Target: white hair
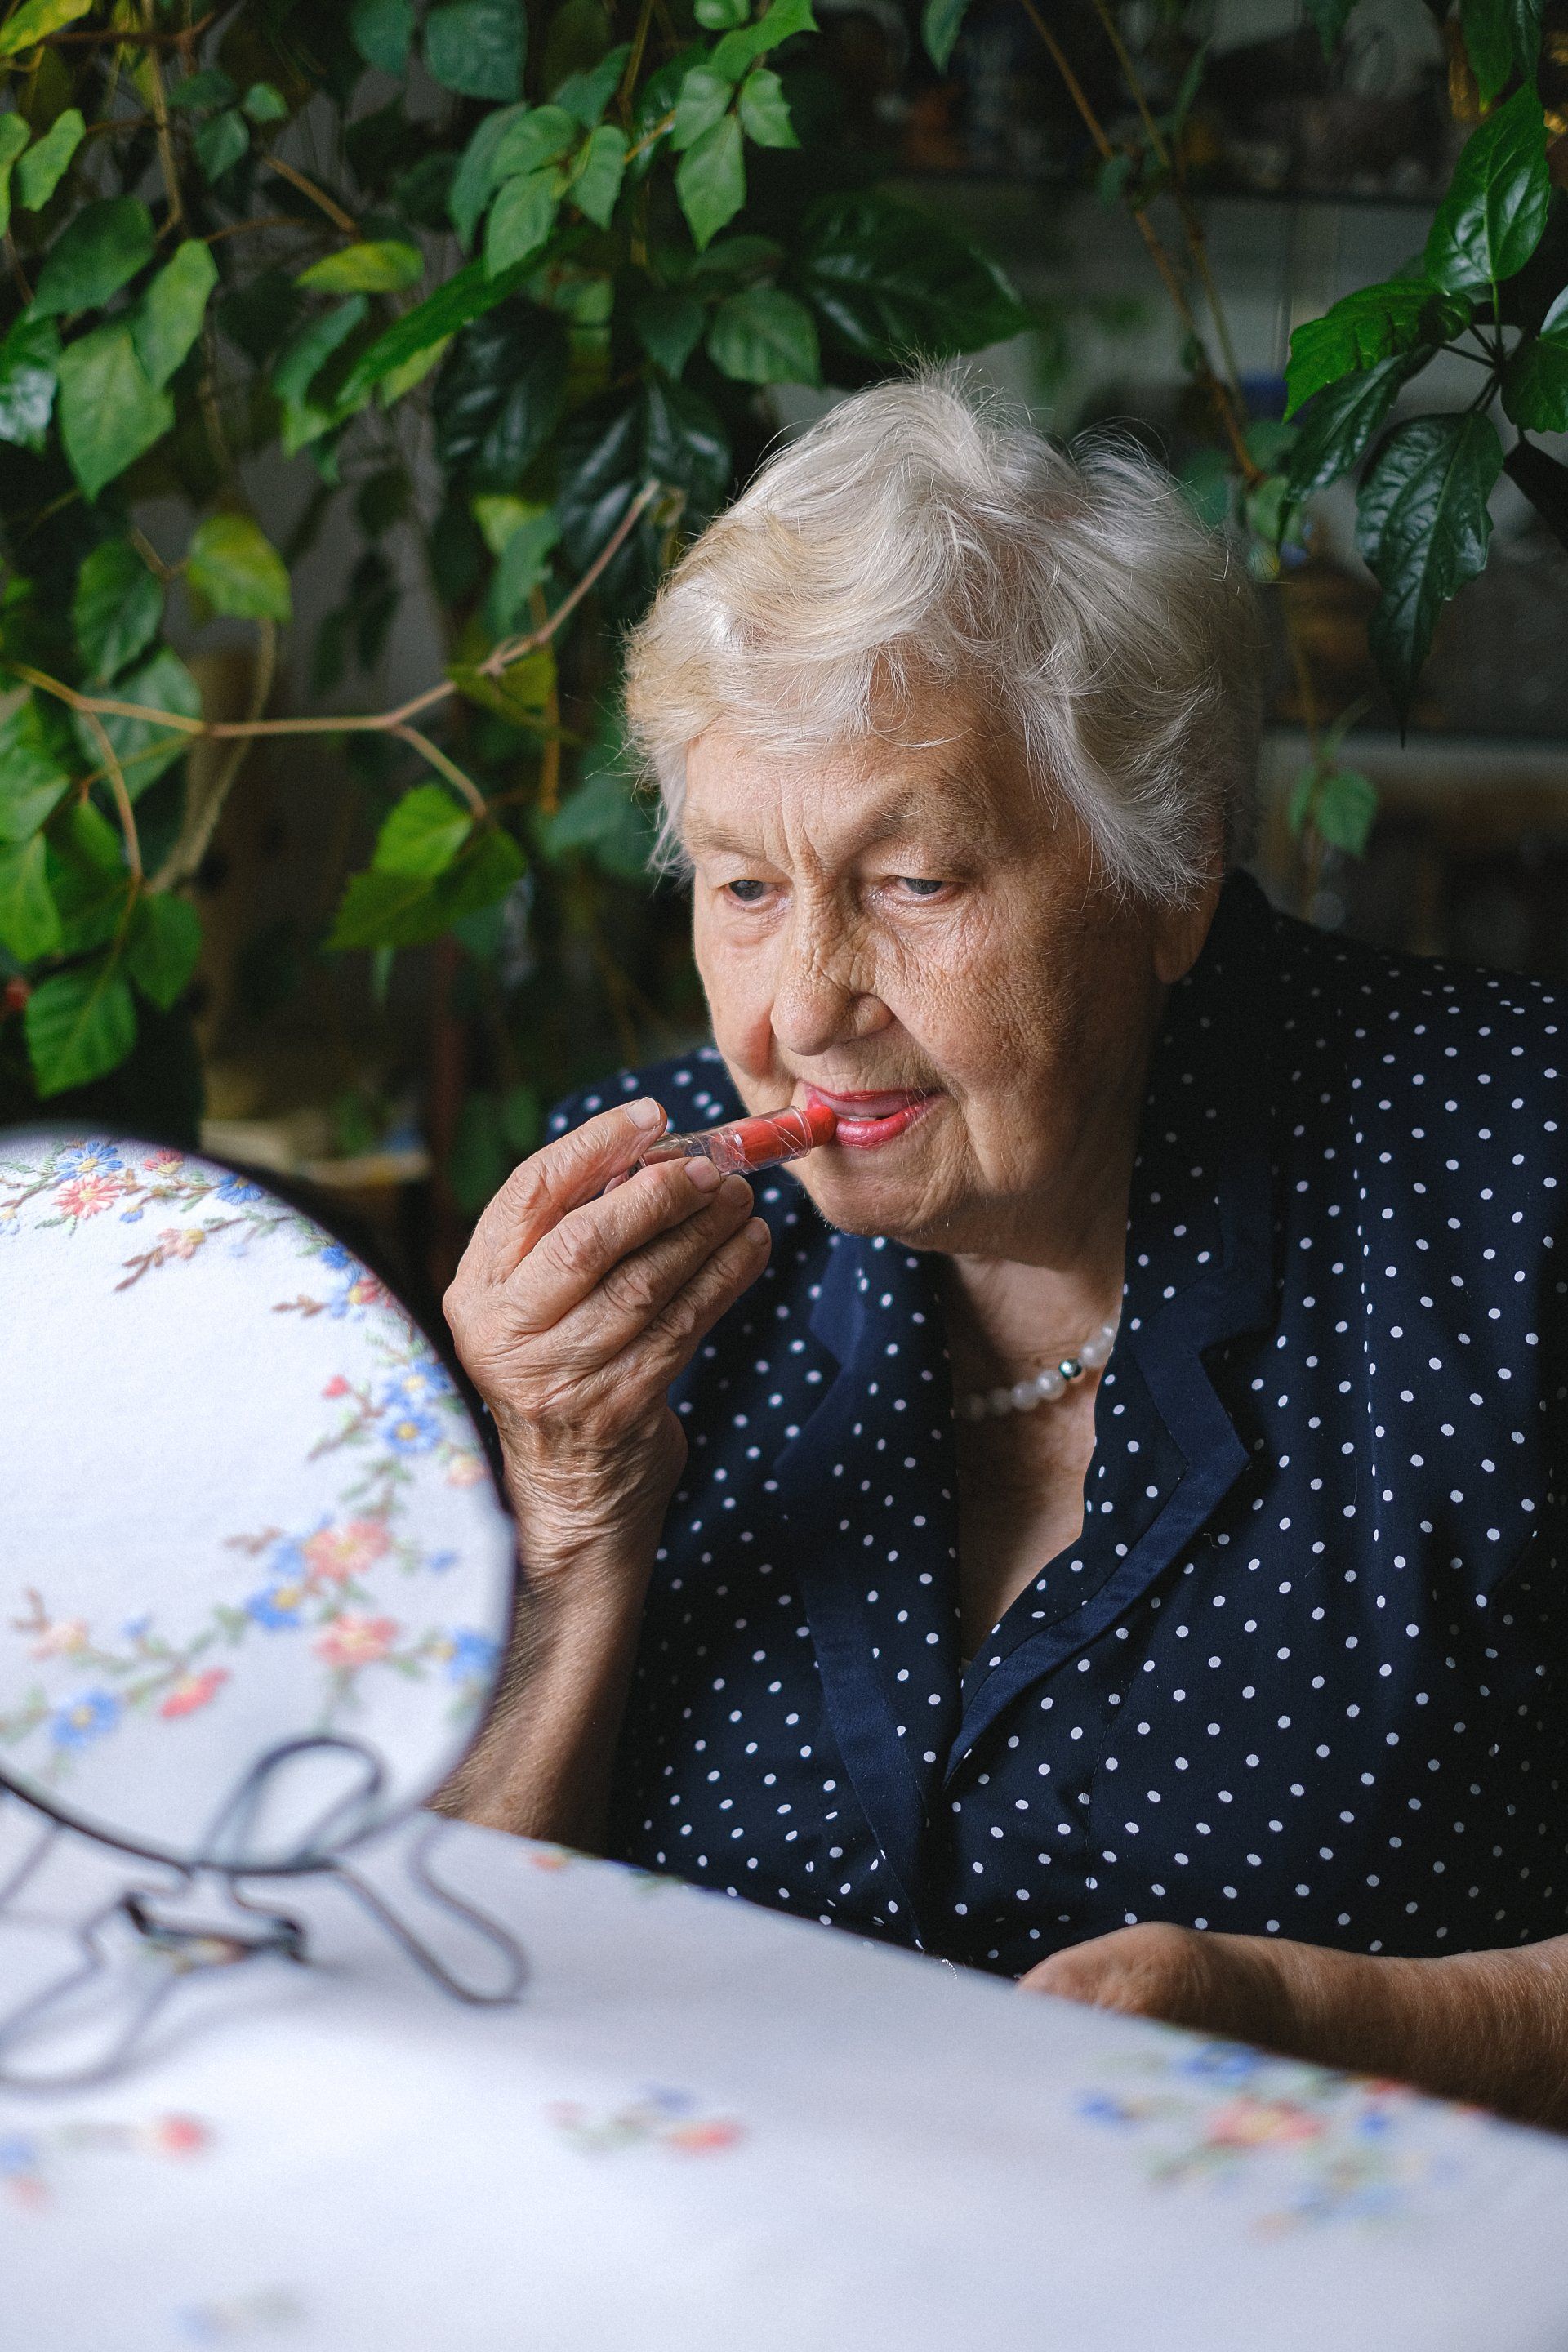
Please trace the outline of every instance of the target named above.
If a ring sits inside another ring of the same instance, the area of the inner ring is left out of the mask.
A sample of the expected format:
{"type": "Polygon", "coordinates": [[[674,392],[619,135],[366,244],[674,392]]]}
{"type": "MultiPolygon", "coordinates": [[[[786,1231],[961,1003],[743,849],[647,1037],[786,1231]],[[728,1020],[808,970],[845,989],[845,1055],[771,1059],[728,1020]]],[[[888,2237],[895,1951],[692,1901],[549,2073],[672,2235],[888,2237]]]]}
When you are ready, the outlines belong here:
{"type": "Polygon", "coordinates": [[[716,723],[763,747],[847,741],[888,732],[888,715],[922,689],[952,692],[1020,741],[1030,772],[1077,812],[1112,887],[1155,902],[1181,904],[1248,845],[1265,666],[1256,599],[1234,548],[1202,524],[1169,476],[1130,444],[1099,441],[1063,449],[940,370],[853,395],[771,459],[676,565],[627,646],[626,706],[630,740],[661,789],[665,850],[677,852],[688,747],[716,723]]]}

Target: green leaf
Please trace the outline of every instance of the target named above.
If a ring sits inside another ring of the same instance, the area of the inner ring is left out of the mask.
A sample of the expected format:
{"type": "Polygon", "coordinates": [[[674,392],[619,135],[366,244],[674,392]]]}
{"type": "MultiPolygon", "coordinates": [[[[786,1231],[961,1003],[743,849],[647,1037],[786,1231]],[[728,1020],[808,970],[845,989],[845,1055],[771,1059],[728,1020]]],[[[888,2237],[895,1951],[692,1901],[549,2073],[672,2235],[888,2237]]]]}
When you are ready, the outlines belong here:
{"type": "Polygon", "coordinates": [[[312,403],[310,390],[336,351],[354,333],[368,314],[369,298],[360,294],[349,297],[333,309],[310,320],[286,346],[273,366],[272,385],[284,409],[281,440],[284,456],[292,456],[350,414],[364,394],[355,394],[355,369],[334,401],[312,403]]]}
{"type": "Polygon", "coordinates": [[[646,352],[672,378],[679,378],[701,335],[704,322],[702,305],[690,295],[678,292],[658,291],[647,295],[636,304],[631,316],[634,329],[646,352]]]}
{"type": "Polygon", "coordinates": [[[368,870],[350,877],[329,944],[334,950],[415,946],[431,943],[458,919],[503,897],[526,870],[526,859],[514,839],[496,826],[483,828],[446,871],[432,877],[368,870]]]}
{"type": "Polygon", "coordinates": [[[466,330],[444,367],[431,397],[437,460],[469,490],[512,491],[546,447],[560,421],[565,403],[570,362],[569,330],[561,316],[519,295],[466,330]]]}
{"type": "Polygon", "coordinates": [[[372,863],[372,872],[429,880],[447,870],[473,831],[473,816],[439,784],[423,783],[406,792],[380,827],[372,863]]]}
{"type": "Polygon", "coordinates": [[[1552,331],[1522,339],[1510,356],[1502,378],[1502,404],[1510,422],[1522,430],[1558,432],[1568,430],[1568,325],[1567,321],[1552,331]]]}
{"type": "Polygon", "coordinates": [[[553,104],[538,107],[516,116],[509,124],[495,151],[491,166],[492,183],[498,184],[507,179],[533,173],[563,158],[577,143],[583,127],[567,109],[553,104]]]}
{"type": "Polygon", "coordinates": [[[202,70],[186,78],[169,95],[170,106],[195,110],[211,110],[230,105],[237,95],[237,86],[229,75],[219,68],[202,70]]]}
{"type": "Polygon", "coordinates": [[[17,112],[0,115],[0,235],[4,235],[10,226],[12,170],[16,159],[27,145],[29,133],[26,120],[17,112]]]}
{"type": "Polygon", "coordinates": [[[962,28],[970,0],[925,0],[921,19],[921,37],[928,54],[940,73],[945,74],[962,28]]]}
{"type": "Polygon", "coordinates": [[[416,21],[412,0],[354,0],[350,17],[350,35],[363,61],[387,74],[401,77],[406,67],[416,21]]]}
{"type": "Polygon", "coordinates": [[[73,107],[66,109],[18,163],[16,172],[16,193],[24,208],[38,212],[48,203],[85,136],[85,121],[80,110],[73,107]]]}
{"type": "Polygon", "coordinates": [[[750,72],[739,89],[738,115],[743,132],[759,145],[775,148],[797,148],[800,142],[794,131],[789,109],[778,74],[760,66],[750,72]]]}
{"type": "Polygon", "coordinates": [[[1479,415],[1421,416],[1394,429],[1382,444],[1362,484],[1358,499],[1357,545],[1384,591],[1369,625],[1369,638],[1378,667],[1401,714],[1408,708],[1441,605],[1485,565],[1491,527],[1488,500],[1502,464],[1501,444],[1490,421],[1479,415]]]}
{"type": "Polygon", "coordinates": [[[714,72],[737,82],[754,61],[801,33],[818,30],[809,0],[774,0],[759,21],[726,34],[713,49],[709,61],[714,72]]]}
{"type": "Polygon", "coordinates": [[[1422,344],[1411,352],[1395,354],[1363,373],[1352,374],[1318,393],[1302,414],[1300,434],[1289,456],[1288,470],[1292,494],[1297,499],[1310,495],[1349,471],[1360,459],[1386,420],[1404,385],[1430,358],[1433,347],[1422,344]]]}
{"type": "Polygon", "coordinates": [[[1322,841],[1358,857],[1363,854],[1380,805],[1378,790],[1373,780],[1361,772],[1337,768],[1317,777],[1310,805],[1310,822],[1322,841]]]}
{"type": "Polygon", "coordinates": [[[31,310],[35,318],[77,312],[106,303],[153,257],[154,244],[152,216],[141,200],[127,196],[93,202],[74,216],[50,247],[40,272],[31,310]]]}
{"type": "Polygon", "coordinates": [[[289,104],[282,93],[272,82],[263,80],[252,83],[241,101],[241,110],[252,123],[258,125],[287,120],[289,110],[289,104]]]}
{"type": "Polygon", "coordinates": [[[531,593],[547,576],[551,556],[559,538],[559,523],[553,509],[546,508],[529,514],[511,530],[499,551],[498,567],[486,598],[485,622],[492,635],[498,639],[510,634],[524,617],[531,593]]]}
{"type": "Polygon", "coordinates": [[[676,105],[670,142],[679,152],[685,152],[726,115],[735,94],[731,80],[713,73],[706,64],[699,64],[685,75],[676,105]]]}
{"type": "Polygon", "coordinates": [[[216,613],[234,617],[287,623],[292,614],[289,573],[280,556],[257,524],[246,515],[224,511],[207,518],[197,529],[189,546],[186,574],[189,586],[216,613]]]}
{"type": "Polygon", "coordinates": [[[133,341],[148,379],[159,390],[166,384],[195,342],[202,327],[207,300],[217,281],[217,272],[206,244],[198,238],[183,241],[168,262],[152,279],[131,322],[133,341]]]}
{"type": "Polygon", "coordinates": [[[25,1013],[25,1030],[37,1092],[45,1099],[103,1076],[126,1059],[136,1043],[137,1019],[132,990],[111,954],[101,954],[84,963],[44,980],[31,992],[25,1013]]]}
{"type": "Polygon", "coordinates": [[[683,155],[676,174],[677,195],[698,249],[702,250],[744,204],[746,186],[742,136],[738,121],[731,115],[713,125],[683,155]]]}
{"type": "Polygon", "coordinates": [[[14,846],[0,846],[0,945],[23,964],[59,953],[61,940],[60,917],[47,878],[45,843],[40,835],[36,835],[14,846]]]}
{"type": "Polygon", "coordinates": [[[625,133],[614,125],[602,125],[591,132],[582,151],[569,193],[578,210],[601,228],[608,229],[626,169],[627,144],[625,133]]]}
{"type": "Polygon", "coordinates": [[[1484,105],[1489,106],[1512,74],[1514,63],[1511,11],[1508,0],[1461,0],[1459,14],[1465,48],[1484,105]]]}
{"type": "Polygon", "coordinates": [[[1339,45],[1358,0],[1306,0],[1307,9],[1318,31],[1323,57],[1330,58],[1339,45]]]}
{"type": "Polygon", "coordinates": [[[496,185],[494,160],[509,130],[531,110],[520,104],[492,111],[481,120],[470,138],[455,172],[447,199],[447,211],[464,247],[471,242],[478,221],[496,185]]]}
{"type": "Polygon", "coordinates": [[[72,605],[72,625],[87,677],[98,683],[108,682],[142,652],[158,632],[163,611],[163,589],[133,545],[124,538],[101,541],[86,557],[79,573],[72,605]]]}
{"type": "Polygon", "coordinates": [[[125,961],[132,980],[159,1009],[169,1012],[184,992],[194,973],[202,945],[202,926],[195,908],[184,899],[163,892],[140,898],[129,931],[125,961]]]}
{"type": "Polygon", "coordinates": [[[1468,320],[1470,308],[1463,296],[1447,295],[1421,278],[1401,278],[1359,289],[1334,304],[1323,317],[1304,323],[1292,333],[1287,375],[1289,417],[1317,391],[1344,376],[1421,344],[1436,344],[1458,332],[1468,320]]]}
{"type": "Polygon", "coordinates": [[[432,77],[442,86],[462,96],[513,101],[520,97],[526,47],[526,16],[521,0],[448,0],[448,4],[434,7],[426,19],[424,42],[426,63],[432,77]]]}
{"type": "Polygon", "coordinates": [[[1507,0],[1514,61],[1521,76],[1528,79],[1535,75],[1541,49],[1543,9],[1542,0],[1507,0]]]}
{"type": "Polygon", "coordinates": [[[710,31],[723,32],[738,28],[750,19],[750,0],[695,0],[694,14],[699,24],[710,31]]]}
{"type": "MultiPolygon", "coordinates": [[[[562,541],[569,569],[581,573],[600,553],[642,486],[654,479],[685,494],[681,530],[692,535],[710,520],[731,488],[732,457],[722,422],[707,402],[689,387],[656,378],[632,394],[613,391],[573,412],[556,440],[562,541]]],[[[599,593],[616,614],[637,604],[658,576],[661,530],[645,518],[603,574],[599,593]]]]}
{"type": "Polygon", "coordinates": [[[1029,322],[1005,278],[981,253],[929,215],[875,193],[829,197],[812,208],[804,224],[798,282],[830,331],[833,382],[853,382],[867,370],[905,364],[913,354],[937,361],[1007,340],[1029,322]]]}
{"type": "Polygon", "coordinates": [[[646,881],[656,831],[648,806],[635,796],[625,775],[606,768],[590,775],[563,803],[554,816],[539,821],[540,848],[553,864],[571,853],[587,852],[605,872],[623,879],[646,881]]]}
{"type": "Polygon", "coordinates": [[[98,329],[66,347],[58,362],[59,426],[66,457],[84,494],[89,500],[173,428],[174,413],[172,396],[150,383],[137,354],[131,326],[123,320],[98,329]]]}
{"type": "Polygon", "coordinates": [[[0,440],[39,451],[44,447],[54,404],[60,352],[59,335],[52,320],[35,320],[24,313],[15,320],[0,344],[0,440]]]}
{"type": "Polygon", "coordinates": [[[820,360],[816,325],[808,310],[793,296],[774,289],[758,287],[729,297],[719,306],[708,335],[708,354],[723,373],[737,380],[757,383],[815,383],[820,382],[820,360]]]}
{"type": "Polygon", "coordinates": [[[556,669],[552,649],[547,645],[516,660],[496,675],[473,663],[454,664],[447,673],[465,698],[506,721],[509,725],[534,733],[540,732],[556,681],[556,669]]]}
{"type": "Polygon", "coordinates": [[[0,58],[9,58],[28,49],[50,35],[75,22],[88,12],[94,0],[26,0],[0,29],[0,58]]]}
{"type": "Polygon", "coordinates": [[[70,803],[47,831],[46,868],[61,920],[60,952],[72,956],[107,944],[116,934],[125,912],[131,887],[120,835],[89,800],[70,803]]]}
{"type": "Polygon", "coordinates": [[[425,272],[424,256],[417,247],[401,240],[379,240],[357,243],[322,257],[301,272],[295,282],[301,290],[325,294],[378,293],[403,290],[417,283],[425,272]]]}
{"type": "Polygon", "coordinates": [[[1546,223],[1550,194],[1543,110],[1536,89],[1526,85],[1496,110],[1471,136],[1461,153],[1428,236],[1425,258],[1426,273],[1434,283],[1456,290],[1500,283],[1523,268],[1540,241],[1546,223]]]}
{"type": "Polygon", "coordinates": [[[50,740],[35,697],[27,696],[0,726],[0,842],[20,843],[34,835],[52,814],[71,782],[70,772],[50,740]]]}
{"type": "Polygon", "coordinates": [[[551,166],[506,181],[491,210],[486,234],[485,269],[492,280],[534,257],[548,241],[559,206],[555,167],[551,166]]]}
{"type": "Polygon", "coordinates": [[[577,71],[568,75],[552,95],[552,104],[569,112],[584,129],[596,128],[621,81],[630,53],[630,44],[622,44],[612,49],[590,70],[577,71]]]}
{"type": "MultiPolygon", "coordinates": [[[[155,721],[110,714],[100,720],[122,771],[132,801],[189,750],[190,736],[155,721]]],[[[116,685],[116,698],[193,719],[201,717],[200,692],[191,673],[173,651],[164,646],[116,685]]],[[[82,753],[94,770],[102,764],[102,753],[96,737],[79,718],[75,725],[82,753]]]]}
{"type": "Polygon", "coordinates": [[[216,183],[249,152],[249,127],[243,114],[232,108],[216,115],[199,125],[193,136],[193,147],[207,183],[216,183]]]}

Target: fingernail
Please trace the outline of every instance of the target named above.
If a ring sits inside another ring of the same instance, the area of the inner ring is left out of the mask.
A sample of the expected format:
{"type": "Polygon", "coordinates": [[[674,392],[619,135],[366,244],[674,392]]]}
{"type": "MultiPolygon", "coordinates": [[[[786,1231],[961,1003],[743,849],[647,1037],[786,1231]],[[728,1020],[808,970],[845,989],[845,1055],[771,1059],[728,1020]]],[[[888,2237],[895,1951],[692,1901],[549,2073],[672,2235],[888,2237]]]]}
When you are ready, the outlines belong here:
{"type": "Polygon", "coordinates": [[[764,1220],[759,1216],[750,1219],[745,1229],[748,1238],[755,1244],[769,1239],[769,1229],[764,1220]]]}
{"type": "Polygon", "coordinates": [[[641,1097],[627,1106],[627,1113],[634,1125],[651,1131],[661,1128],[665,1121],[665,1114],[661,1106],[651,1097],[641,1097]]]}
{"type": "Polygon", "coordinates": [[[684,1162],[687,1176],[691,1184],[702,1192],[715,1192],[724,1181],[722,1174],[714,1162],[703,1156],[697,1156],[684,1162]]]}
{"type": "Polygon", "coordinates": [[[724,1178],[724,1189],[728,1199],[731,1204],[739,1202],[742,1196],[749,1202],[752,1197],[752,1189],[745,1178],[737,1173],[732,1172],[724,1178]]]}

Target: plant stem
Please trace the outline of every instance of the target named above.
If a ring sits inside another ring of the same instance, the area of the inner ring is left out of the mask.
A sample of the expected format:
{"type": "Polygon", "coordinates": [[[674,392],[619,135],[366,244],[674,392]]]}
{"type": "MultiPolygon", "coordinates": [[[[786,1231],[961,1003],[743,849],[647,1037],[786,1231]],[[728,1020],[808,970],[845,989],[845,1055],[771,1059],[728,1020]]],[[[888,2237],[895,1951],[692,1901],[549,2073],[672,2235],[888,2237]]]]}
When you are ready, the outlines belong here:
{"type": "Polygon", "coordinates": [[[144,877],[139,835],[132,803],[118,757],[98,714],[88,709],[83,715],[99,745],[122,833],[128,867],[132,878],[133,895],[141,890],[144,877]]]}
{"type": "Polygon", "coordinates": [[[624,122],[629,121],[632,100],[641,68],[653,14],[653,0],[642,0],[632,47],[617,94],[617,109],[624,122]]]}
{"type": "Polygon", "coordinates": [[[357,238],[360,226],[349,214],[304,173],[275,154],[269,153],[259,158],[264,166],[290,184],[313,203],[345,234],[357,238]]]}
{"type": "MultiPolygon", "coordinates": [[[[196,873],[207,850],[227,799],[251,747],[250,738],[237,740],[198,800],[187,785],[187,801],[179,835],[149,886],[154,893],[176,888],[196,873]]],[[[250,700],[250,717],[258,720],[269,697],[276,668],[278,635],[276,623],[262,620],[258,625],[258,657],[250,700]]]]}
{"type": "MultiPolygon", "coordinates": [[[[184,208],[160,62],[155,46],[147,47],[143,69],[150,95],[151,109],[155,123],[160,163],[169,200],[169,212],[161,234],[167,234],[179,226],[184,219],[184,208]]],[[[152,30],[155,0],[144,0],[144,29],[152,30]]]]}
{"type": "MultiPolygon", "coordinates": [[[[560,710],[558,688],[552,680],[547,699],[545,715],[550,733],[542,751],[538,807],[542,815],[552,816],[558,809],[561,761],[560,710]]],[[[536,625],[542,624],[546,615],[542,587],[535,585],[531,596],[531,607],[536,625]]]]}
{"type": "Polygon", "coordinates": [[[399,725],[388,730],[410,745],[455,788],[465,800],[476,819],[489,822],[490,809],[480,791],[455,762],[418,730],[407,725],[399,725]]]}

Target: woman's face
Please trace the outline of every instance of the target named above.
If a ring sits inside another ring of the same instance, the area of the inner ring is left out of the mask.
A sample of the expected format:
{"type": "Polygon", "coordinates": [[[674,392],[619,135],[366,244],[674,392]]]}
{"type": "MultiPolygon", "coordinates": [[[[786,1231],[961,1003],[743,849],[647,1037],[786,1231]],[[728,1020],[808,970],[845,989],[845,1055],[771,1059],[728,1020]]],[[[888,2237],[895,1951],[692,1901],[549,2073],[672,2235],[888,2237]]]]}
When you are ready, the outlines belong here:
{"type": "Polygon", "coordinates": [[[1030,782],[1016,745],[980,734],[946,698],[912,708],[899,737],[781,758],[712,730],[690,747],[682,833],[694,866],[694,940],[719,1047],[750,1110],[824,1098],[840,1117],[837,1144],[811,1154],[795,1171],[832,1224],[922,1246],[1051,1263],[1108,1213],[1121,1218],[1150,1040],[1167,989],[1197,956],[1216,893],[1182,917],[1121,906],[1098,883],[1083,827],[1030,782]]]}

